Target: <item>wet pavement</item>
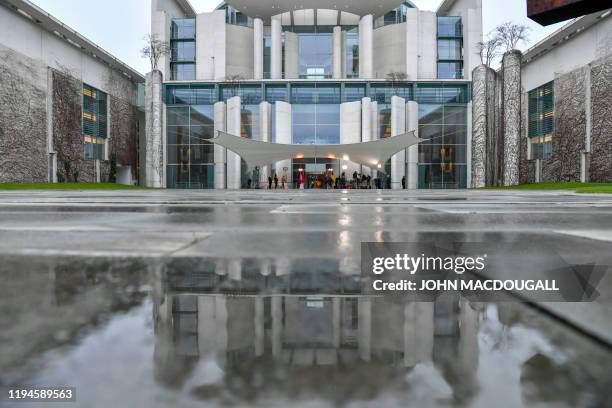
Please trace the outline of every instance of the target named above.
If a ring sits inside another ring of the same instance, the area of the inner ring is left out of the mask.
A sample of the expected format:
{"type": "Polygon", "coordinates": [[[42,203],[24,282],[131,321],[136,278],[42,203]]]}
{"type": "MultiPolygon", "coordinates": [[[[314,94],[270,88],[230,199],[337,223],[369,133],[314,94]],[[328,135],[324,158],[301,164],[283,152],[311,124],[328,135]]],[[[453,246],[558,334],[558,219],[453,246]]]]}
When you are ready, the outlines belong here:
{"type": "MultiPolygon", "coordinates": [[[[461,241],[547,243],[569,263],[612,265],[612,196],[559,193],[476,191],[442,192],[226,192],[178,191],[58,192],[0,192],[0,389],[19,385],[76,387],[77,401],[64,406],[93,407],[238,406],[358,407],[404,406],[515,407],[607,407],[612,399],[612,283],[609,272],[598,287],[601,296],[594,303],[472,303],[453,293],[429,303],[391,300],[361,294],[358,278],[360,242],[416,241],[441,238],[461,241]]],[[[0,406],[24,405],[0,399],[0,406]]]]}

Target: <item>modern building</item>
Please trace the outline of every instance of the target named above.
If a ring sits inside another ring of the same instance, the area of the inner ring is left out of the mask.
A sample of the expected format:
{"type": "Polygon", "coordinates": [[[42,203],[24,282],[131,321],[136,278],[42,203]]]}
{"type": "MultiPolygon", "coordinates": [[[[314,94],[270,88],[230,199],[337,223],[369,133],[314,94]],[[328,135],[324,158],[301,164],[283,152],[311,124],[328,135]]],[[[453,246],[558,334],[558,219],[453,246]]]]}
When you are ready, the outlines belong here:
{"type": "Polygon", "coordinates": [[[612,182],[612,21],[609,9],[571,20],[558,30],[523,53],[512,51],[504,55],[502,68],[496,72],[485,66],[478,67],[473,74],[472,186],[496,185],[541,182],[612,182]]]}
{"type": "Polygon", "coordinates": [[[307,186],[319,186],[326,174],[339,176],[344,172],[349,177],[356,172],[380,178],[389,187],[400,189],[404,178],[407,188],[464,188],[469,186],[471,123],[471,71],[480,64],[478,44],[482,38],[482,0],[444,0],[436,12],[418,10],[410,1],[389,0],[369,1],[307,1],[228,0],[211,12],[197,14],[186,0],[152,0],[152,34],[171,45],[171,53],[162,58],[159,65],[163,78],[155,74],[150,77],[147,108],[151,118],[148,138],[147,183],[172,188],[201,188],[236,189],[266,181],[271,174],[286,179],[291,186],[301,177],[307,186]],[[219,130],[244,138],[273,143],[311,145],[352,144],[387,138],[413,131],[424,141],[393,156],[388,162],[372,168],[351,162],[349,157],[304,157],[278,161],[254,170],[233,151],[209,143],[219,130]],[[153,89],[163,89],[163,95],[156,94],[153,89]]]}
{"type": "Polygon", "coordinates": [[[140,175],[139,146],[141,136],[144,142],[144,113],[137,106],[139,84],[145,83],[143,76],[32,3],[26,0],[0,0],[0,182],[115,181],[128,184],[136,183],[140,175]]]}

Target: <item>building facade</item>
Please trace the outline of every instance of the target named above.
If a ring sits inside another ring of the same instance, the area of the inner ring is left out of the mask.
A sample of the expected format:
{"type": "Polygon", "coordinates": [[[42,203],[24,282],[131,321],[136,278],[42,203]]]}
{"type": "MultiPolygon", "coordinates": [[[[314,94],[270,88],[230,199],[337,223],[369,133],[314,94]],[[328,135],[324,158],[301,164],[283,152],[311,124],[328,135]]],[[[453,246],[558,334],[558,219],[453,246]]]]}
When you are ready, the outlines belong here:
{"type": "Polygon", "coordinates": [[[136,183],[141,172],[139,168],[139,150],[140,138],[144,139],[144,114],[138,107],[138,87],[145,82],[143,76],[27,0],[0,0],[0,182],[116,181],[127,184],[136,183]]]}
{"type": "Polygon", "coordinates": [[[210,13],[196,14],[186,0],[152,0],[152,35],[170,44],[171,52],[160,60],[159,69],[163,76],[162,94],[149,97],[147,113],[161,117],[147,142],[157,154],[148,157],[147,167],[155,176],[150,185],[172,188],[203,188],[238,189],[267,182],[268,175],[283,178],[292,186],[301,178],[306,187],[319,186],[326,175],[362,173],[383,180],[383,185],[392,188],[464,188],[469,187],[471,124],[471,71],[480,64],[478,45],[482,38],[482,0],[445,0],[436,12],[418,10],[412,3],[399,1],[341,1],[333,8],[324,1],[286,2],[274,7],[267,1],[229,0],[210,13]],[[415,131],[423,142],[395,155],[388,163],[372,169],[338,158],[307,157],[273,163],[253,170],[236,154],[209,142],[219,130],[244,138],[283,144],[342,144],[366,142],[415,131]]]}

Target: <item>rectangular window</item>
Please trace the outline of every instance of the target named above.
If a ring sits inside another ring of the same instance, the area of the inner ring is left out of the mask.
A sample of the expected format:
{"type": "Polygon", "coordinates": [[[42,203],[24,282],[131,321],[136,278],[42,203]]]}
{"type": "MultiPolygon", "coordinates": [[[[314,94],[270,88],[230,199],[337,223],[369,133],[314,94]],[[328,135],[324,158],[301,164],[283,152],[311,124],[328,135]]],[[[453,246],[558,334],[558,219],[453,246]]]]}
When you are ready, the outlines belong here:
{"type": "Polygon", "coordinates": [[[82,139],[84,146],[84,154],[86,159],[93,160],[105,160],[105,147],[107,135],[107,94],[93,87],[83,84],[82,92],[83,96],[82,127],[83,131],[82,135],[82,139]]]}
{"type": "Polygon", "coordinates": [[[359,39],[358,28],[353,28],[346,31],[346,42],[345,46],[346,54],[345,58],[346,70],[345,74],[347,78],[359,78],[359,39]]]}
{"type": "Polygon", "coordinates": [[[528,92],[528,135],[531,145],[531,159],[548,159],[552,154],[552,136],[554,129],[554,80],[528,92]]]}
{"type": "Polygon", "coordinates": [[[461,79],[464,77],[463,70],[463,30],[461,17],[453,16],[438,16],[437,21],[437,79],[461,79]]]}
{"type": "Polygon", "coordinates": [[[195,60],[196,38],[195,19],[186,18],[188,19],[173,19],[171,25],[170,56],[171,80],[195,80],[195,60]]]}

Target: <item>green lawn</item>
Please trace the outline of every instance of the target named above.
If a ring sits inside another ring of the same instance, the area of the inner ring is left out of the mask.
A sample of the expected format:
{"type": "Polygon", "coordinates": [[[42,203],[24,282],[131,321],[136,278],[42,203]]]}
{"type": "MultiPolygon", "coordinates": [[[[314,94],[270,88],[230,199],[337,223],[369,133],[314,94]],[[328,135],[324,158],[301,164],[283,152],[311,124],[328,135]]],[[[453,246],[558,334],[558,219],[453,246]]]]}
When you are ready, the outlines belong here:
{"type": "Polygon", "coordinates": [[[121,190],[144,189],[146,187],[133,186],[111,183],[0,183],[0,190],[121,190]]]}
{"type": "Polygon", "coordinates": [[[502,187],[487,187],[484,189],[514,190],[573,190],[579,193],[612,193],[612,183],[590,183],[568,182],[564,182],[562,183],[533,183],[514,186],[502,187]]]}

